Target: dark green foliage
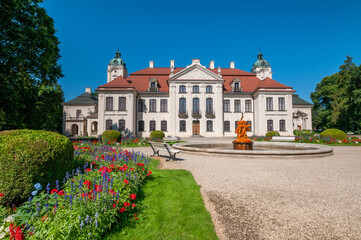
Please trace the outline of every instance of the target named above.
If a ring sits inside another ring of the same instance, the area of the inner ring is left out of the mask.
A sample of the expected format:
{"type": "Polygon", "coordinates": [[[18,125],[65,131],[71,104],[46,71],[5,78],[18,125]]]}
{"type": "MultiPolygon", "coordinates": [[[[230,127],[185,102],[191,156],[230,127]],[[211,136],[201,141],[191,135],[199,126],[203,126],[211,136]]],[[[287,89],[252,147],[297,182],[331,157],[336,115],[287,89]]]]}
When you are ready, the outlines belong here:
{"type": "Polygon", "coordinates": [[[73,169],[74,161],[74,152],[72,144],[68,138],[57,133],[53,132],[34,130],[15,130],[0,132],[0,192],[4,194],[0,201],[0,205],[18,204],[23,202],[28,199],[34,188],[34,183],[41,183],[44,189],[49,182],[53,187],[56,180],[62,181],[67,171],[69,172],[73,169]]]}
{"type": "Polygon", "coordinates": [[[152,131],[150,134],[150,139],[153,140],[163,140],[163,139],[165,135],[163,131],[155,130],[157,131],[152,131]]]}
{"type": "Polygon", "coordinates": [[[267,132],[265,136],[267,137],[280,136],[279,132],[275,131],[270,131],[268,132],[267,132]]]}
{"type": "Polygon", "coordinates": [[[77,141],[98,141],[98,137],[91,136],[87,137],[86,136],[84,137],[77,137],[74,139],[72,140],[77,141]]]}
{"type": "Polygon", "coordinates": [[[312,130],[307,129],[299,130],[298,131],[297,129],[293,131],[293,134],[296,136],[307,136],[309,137],[314,136],[314,131],[312,130]]]}
{"type": "Polygon", "coordinates": [[[113,141],[117,142],[121,142],[122,136],[121,137],[121,132],[114,130],[106,130],[108,131],[103,132],[102,137],[102,142],[105,143],[111,142],[113,141]]]}
{"type": "Polygon", "coordinates": [[[313,115],[313,126],[319,129],[336,128],[346,131],[353,131],[361,128],[361,66],[356,66],[352,61],[351,57],[347,56],[347,58],[344,62],[344,64],[340,66],[340,71],[330,76],[323,78],[316,88],[315,91],[310,94],[314,104],[313,115]]]}
{"type": "Polygon", "coordinates": [[[320,134],[320,137],[324,139],[329,138],[340,140],[346,139],[347,137],[346,133],[344,131],[337,129],[328,129],[324,131],[320,134]]]}
{"type": "Polygon", "coordinates": [[[63,92],[57,81],[62,75],[61,68],[57,62],[60,58],[59,50],[58,46],[59,42],[56,36],[53,21],[46,13],[45,9],[39,6],[42,0],[1,0],[0,5],[0,130],[13,129],[23,129],[25,128],[58,131],[59,133],[62,129],[62,112],[63,92]]]}

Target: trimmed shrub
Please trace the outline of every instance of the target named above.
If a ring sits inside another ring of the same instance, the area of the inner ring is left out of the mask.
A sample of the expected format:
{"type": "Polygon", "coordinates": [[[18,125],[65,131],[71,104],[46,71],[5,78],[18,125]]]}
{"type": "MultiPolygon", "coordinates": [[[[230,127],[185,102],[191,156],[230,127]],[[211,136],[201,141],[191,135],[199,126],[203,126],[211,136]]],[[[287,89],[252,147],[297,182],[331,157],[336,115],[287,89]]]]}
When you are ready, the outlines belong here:
{"type": "Polygon", "coordinates": [[[18,204],[23,202],[28,199],[34,188],[34,183],[40,183],[44,188],[49,183],[54,187],[56,180],[61,181],[65,176],[67,171],[69,172],[73,169],[74,161],[74,150],[71,141],[66,137],[57,133],[38,130],[15,130],[0,132],[0,193],[5,194],[0,199],[0,205],[18,204]]]}
{"type": "Polygon", "coordinates": [[[297,130],[297,129],[293,131],[294,136],[299,136],[304,137],[302,136],[307,136],[309,137],[314,136],[315,132],[313,130],[307,129],[297,130]]]}
{"type": "Polygon", "coordinates": [[[165,135],[163,131],[155,130],[157,131],[152,131],[150,135],[150,139],[153,140],[153,139],[158,140],[164,140],[162,139],[166,136],[165,135]]]}
{"type": "Polygon", "coordinates": [[[267,137],[280,136],[279,132],[275,131],[270,131],[268,132],[267,132],[265,136],[267,137]]]}
{"type": "Polygon", "coordinates": [[[104,131],[102,135],[102,143],[106,143],[114,141],[117,142],[121,142],[122,137],[121,132],[114,130],[106,130],[108,131],[104,131]]]}
{"type": "Polygon", "coordinates": [[[326,138],[331,138],[339,140],[342,140],[347,138],[347,136],[345,132],[341,130],[337,129],[328,129],[324,131],[320,134],[320,137],[325,139],[326,138]]]}

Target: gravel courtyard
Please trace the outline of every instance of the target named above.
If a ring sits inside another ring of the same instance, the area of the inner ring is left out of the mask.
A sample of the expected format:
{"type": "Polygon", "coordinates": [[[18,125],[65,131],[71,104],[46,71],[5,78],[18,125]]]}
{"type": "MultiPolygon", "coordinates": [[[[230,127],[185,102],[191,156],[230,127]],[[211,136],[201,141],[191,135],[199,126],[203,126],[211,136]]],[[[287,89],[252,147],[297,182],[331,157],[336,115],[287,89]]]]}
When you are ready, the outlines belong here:
{"type": "MultiPolygon", "coordinates": [[[[343,146],[335,146],[333,156],[311,158],[307,157],[299,158],[245,158],[211,155],[199,155],[181,152],[178,156],[179,160],[167,162],[162,160],[161,168],[178,169],[186,169],[192,172],[196,181],[201,187],[201,192],[206,206],[212,216],[219,239],[361,239],[361,147],[343,146]]],[[[151,147],[134,149],[148,155],[152,154],[151,147]]],[[[212,141],[207,138],[202,141],[212,141]]],[[[191,137],[188,141],[195,141],[191,137]]]]}

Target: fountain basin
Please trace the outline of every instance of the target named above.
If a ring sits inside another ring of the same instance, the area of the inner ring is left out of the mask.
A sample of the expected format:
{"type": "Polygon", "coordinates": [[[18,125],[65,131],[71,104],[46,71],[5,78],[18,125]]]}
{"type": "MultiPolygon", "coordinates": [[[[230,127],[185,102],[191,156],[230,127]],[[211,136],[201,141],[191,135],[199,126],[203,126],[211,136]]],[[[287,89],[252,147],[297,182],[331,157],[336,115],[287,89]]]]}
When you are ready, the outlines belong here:
{"type": "Polygon", "coordinates": [[[317,144],[296,143],[282,142],[259,142],[255,141],[253,144],[253,150],[233,150],[233,143],[216,142],[212,143],[196,142],[192,142],[178,143],[173,145],[174,148],[185,151],[194,153],[207,154],[222,154],[236,156],[275,156],[273,157],[282,156],[306,156],[313,155],[317,156],[322,155],[329,155],[333,154],[333,148],[328,146],[317,144]]]}

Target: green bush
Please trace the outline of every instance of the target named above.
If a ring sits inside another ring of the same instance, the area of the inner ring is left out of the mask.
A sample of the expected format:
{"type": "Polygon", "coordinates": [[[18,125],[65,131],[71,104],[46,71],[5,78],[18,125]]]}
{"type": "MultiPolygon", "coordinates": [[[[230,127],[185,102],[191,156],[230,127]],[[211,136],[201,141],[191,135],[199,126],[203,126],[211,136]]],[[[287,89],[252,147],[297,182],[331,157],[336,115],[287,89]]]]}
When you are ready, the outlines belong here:
{"type": "Polygon", "coordinates": [[[84,137],[77,137],[72,140],[77,141],[98,141],[98,138],[93,136],[88,137],[86,136],[84,137]]]}
{"type": "Polygon", "coordinates": [[[322,138],[331,138],[339,140],[342,140],[347,138],[347,136],[345,132],[341,130],[337,129],[328,129],[324,131],[320,134],[321,139],[322,138]]]}
{"type": "Polygon", "coordinates": [[[297,129],[293,131],[294,136],[302,136],[300,137],[306,136],[310,136],[308,137],[314,136],[315,132],[312,130],[307,129],[299,130],[298,131],[297,129]]]}
{"type": "Polygon", "coordinates": [[[122,137],[121,132],[114,130],[108,130],[104,132],[103,131],[102,138],[102,143],[106,143],[114,141],[119,142],[121,142],[122,137]]]}
{"type": "Polygon", "coordinates": [[[268,132],[267,132],[265,136],[267,137],[280,136],[279,132],[275,131],[270,131],[268,132]]]}
{"type": "Polygon", "coordinates": [[[150,135],[150,139],[153,140],[163,140],[163,139],[165,135],[163,131],[155,130],[157,131],[152,131],[150,135]]]}
{"type": "Polygon", "coordinates": [[[67,171],[69,172],[73,169],[74,161],[74,152],[73,145],[67,137],[54,132],[35,130],[14,130],[0,132],[0,193],[5,194],[0,199],[0,205],[18,204],[23,202],[28,199],[34,188],[34,183],[40,183],[44,188],[49,182],[53,187],[58,179],[60,183],[67,171]]]}

